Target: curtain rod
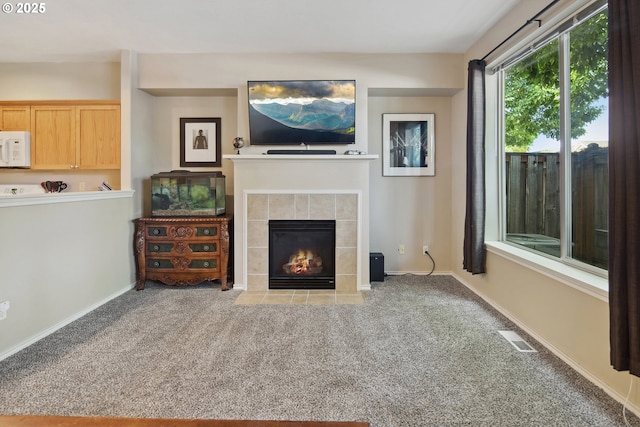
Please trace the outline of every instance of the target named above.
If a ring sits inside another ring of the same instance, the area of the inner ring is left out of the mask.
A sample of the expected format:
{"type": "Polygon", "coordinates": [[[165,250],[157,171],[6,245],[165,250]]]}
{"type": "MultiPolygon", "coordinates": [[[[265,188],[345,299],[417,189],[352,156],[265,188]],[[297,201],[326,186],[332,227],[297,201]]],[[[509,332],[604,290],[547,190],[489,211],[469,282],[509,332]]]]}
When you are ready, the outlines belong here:
{"type": "Polygon", "coordinates": [[[553,6],[561,0],[554,0],[534,16],[528,20],[519,28],[494,48],[480,60],[483,61],[490,55],[507,42],[512,38],[518,33],[532,23],[536,21],[540,27],[542,21],[538,18],[547,11],[553,6]]]}

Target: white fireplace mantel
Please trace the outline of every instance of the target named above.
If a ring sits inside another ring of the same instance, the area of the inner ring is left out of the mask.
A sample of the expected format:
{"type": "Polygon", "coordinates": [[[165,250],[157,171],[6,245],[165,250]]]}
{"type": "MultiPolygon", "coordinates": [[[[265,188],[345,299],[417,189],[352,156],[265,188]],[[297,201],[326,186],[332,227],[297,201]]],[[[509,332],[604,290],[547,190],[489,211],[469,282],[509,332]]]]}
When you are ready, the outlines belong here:
{"type": "Polygon", "coordinates": [[[356,225],[356,242],[354,248],[345,248],[345,257],[354,252],[354,267],[345,267],[342,286],[336,286],[336,290],[348,292],[370,289],[369,266],[369,175],[370,161],[377,159],[379,155],[305,155],[242,154],[238,155],[224,155],[222,159],[234,161],[234,244],[234,287],[238,289],[255,290],[264,290],[266,285],[260,270],[265,262],[266,247],[263,225],[269,219],[287,219],[291,218],[326,219],[332,215],[339,220],[348,209],[343,204],[353,205],[354,211],[352,220],[356,225]],[[249,211],[249,202],[264,203],[257,214],[255,206],[249,211]],[[295,204],[305,203],[303,210],[295,204]]]}
{"type": "Polygon", "coordinates": [[[370,160],[374,160],[380,157],[376,154],[347,155],[343,154],[325,155],[326,154],[319,155],[313,154],[314,155],[271,154],[264,154],[249,154],[223,155],[223,159],[229,159],[235,162],[239,161],[262,160],[267,161],[274,160],[303,161],[313,161],[317,160],[330,161],[347,161],[370,160]]]}

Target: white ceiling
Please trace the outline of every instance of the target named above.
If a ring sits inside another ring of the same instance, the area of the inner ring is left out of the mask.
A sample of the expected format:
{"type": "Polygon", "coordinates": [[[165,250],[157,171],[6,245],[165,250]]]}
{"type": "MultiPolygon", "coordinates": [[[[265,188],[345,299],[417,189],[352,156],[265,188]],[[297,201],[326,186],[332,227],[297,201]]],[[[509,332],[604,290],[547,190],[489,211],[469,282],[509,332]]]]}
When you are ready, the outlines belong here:
{"type": "Polygon", "coordinates": [[[15,7],[12,13],[0,13],[0,62],[83,61],[116,61],[122,49],[145,53],[422,53],[463,53],[501,17],[521,0],[43,0],[45,11],[39,14],[16,14],[17,1],[8,0],[15,7]]]}

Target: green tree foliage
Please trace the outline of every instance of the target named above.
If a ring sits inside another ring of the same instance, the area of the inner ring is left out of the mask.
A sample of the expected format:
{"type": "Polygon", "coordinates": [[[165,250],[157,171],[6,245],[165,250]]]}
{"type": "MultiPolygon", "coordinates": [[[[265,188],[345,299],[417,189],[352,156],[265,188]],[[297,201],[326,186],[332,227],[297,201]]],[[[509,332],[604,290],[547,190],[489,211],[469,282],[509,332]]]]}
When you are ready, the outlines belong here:
{"type": "MultiPolygon", "coordinates": [[[[559,42],[556,38],[507,70],[505,76],[505,115],[506,151],[525,152],[539,135],[559,140],[560,95],[559,72],[559,42]]],[[[608,94],[607,70],[607,9],[570,31],[570,80],[571,137],[576,138],[584,135],[586,126],[603,112],[603,107],[596,102],[608,94]]]]}

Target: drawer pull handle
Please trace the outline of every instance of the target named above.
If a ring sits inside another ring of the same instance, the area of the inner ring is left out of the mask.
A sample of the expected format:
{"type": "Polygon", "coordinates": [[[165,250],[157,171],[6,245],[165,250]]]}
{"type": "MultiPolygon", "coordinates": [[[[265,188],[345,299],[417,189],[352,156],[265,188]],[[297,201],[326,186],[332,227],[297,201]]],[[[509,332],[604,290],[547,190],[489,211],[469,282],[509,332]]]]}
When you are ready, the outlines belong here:
{"type": "Polygon", "coordinates": [[[159,246],[158,245],[154,245],[153,248],[153,250],[157,251],[158,249],[159,251],[159,246]]]}
{"type": "Polygon", "coordinates": [[[206,235],[210,234],[210,230],[209,229],[205,229],[204,232],[205,236],[206,235]]]}
{"type": "Polygon", "coordinates": [[[206,251],[209,251],[210,249],[211,248],[207,245],[206,245],[202,248],[206,251]]]}
{"type": "Polygon", "coordinates": [[[209,267],[210,265],[210,263],[206,261],[203,263],[204,267],[209,267]]]}
{"type": "Polygon", "coordinates": [[[157,261],[156,261],[153,263],[154,267],[159,267],[160,265],[161,264],[157,261]]]}
{"type": "Polygon", "coordinates": [[[158,235],[160,233],[159,229],[154,229],[153,232],[154,235],[158,235]]]}

